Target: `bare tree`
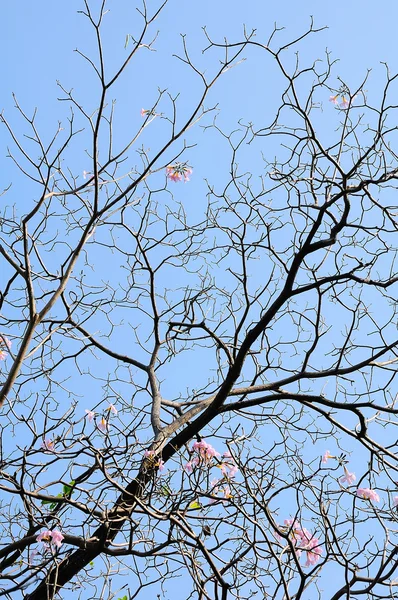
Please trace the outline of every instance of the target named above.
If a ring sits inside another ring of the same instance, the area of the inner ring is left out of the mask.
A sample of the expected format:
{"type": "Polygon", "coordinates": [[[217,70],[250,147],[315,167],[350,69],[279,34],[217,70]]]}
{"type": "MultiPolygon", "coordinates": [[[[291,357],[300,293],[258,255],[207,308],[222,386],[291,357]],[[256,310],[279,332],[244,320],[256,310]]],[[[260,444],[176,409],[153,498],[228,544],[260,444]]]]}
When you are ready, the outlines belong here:
{"type": "Polygon", "coordinates": [[[161,597],[178,584],[179,598],[218,599],[255,597],[282,599],[396,598],[395,573],[397,566],[397,414],[395,386],[398,336],[396,327],[397,165],[394,90],[396,79],[388,70],[378,106],[368,103],[364,82],[355,90],[335,77],[330,54],[308,66],[298,59],[301,46],[319,30],[312,26],[287,43],[276,26],[264,44],[245,30],[240,41],[218,40],[204,30],[204,53],[211,53],[213,69],[205,72],[191,59],[185,37],[179,58],[201,84],[195,105],[182,107],[166,90],[132,122],[142,121],[134,132],[118,130],[114,93],[141,51],[156,49],[155,19],[169,7],[166,0],[151,12],[144,3],[138,12],[142,30],[126,39],[125,58],[117,68],[109,69],[101,35],[106,0],[96,10],[85,0],[81,18],[87,18],[97,41],[97,57],[83,54],[101,86],[90,108],[61,84],[62,102],[71,106],[67,127],[59,126],[50,140],[42,137],[35,117],[16,100],[17,116],[0,116],[10,138],[9,156],[24,178],[24,202],[17,203],[12,186],[3,193],[0,248],[4,280],[1,297],[1,507],[1,597],[35,600],[59,597],[116,598],[161,597]],[[263,62],[284,81],[279,110],[260,126],[241,123],[233,132],[220,128],[209,94],[229,70],[247,56],[263,62]],[[229,168],[206,174],[207,198],[195,217],[187,208],[186,194],[193,194],[200,176],[189,158],[201,127],[228,159],[229,168]],[[88,147],[84,174],[72,157],[88,147]],[[157,145],[147,149],[147,131],[157,131],[157,145]],[[250,152],[253,170],[243,167],[250,152]]]}

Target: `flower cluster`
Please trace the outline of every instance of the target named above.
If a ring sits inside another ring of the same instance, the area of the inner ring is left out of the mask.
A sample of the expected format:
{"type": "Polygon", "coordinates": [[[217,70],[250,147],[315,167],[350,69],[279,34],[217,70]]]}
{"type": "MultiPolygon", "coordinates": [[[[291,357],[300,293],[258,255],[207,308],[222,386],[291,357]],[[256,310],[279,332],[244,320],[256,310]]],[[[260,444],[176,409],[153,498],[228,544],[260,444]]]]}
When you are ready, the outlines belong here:
{"type": "Polygon", "coordinates": [[[174,182],[178,182],[184,180],[184,182],[188,182],[192,173],[192,169],[185,163],[175,163],[177,164],[166,166],[166,177],[174,182]]]}
{"type": "Polygon", "coordinates": [[[378,502],[380,502],[380,498],[378,494],[373,490],[369,488],[358,488],[356,491],[358,497],[360,497],[367,500],[378,502]]]}
{"type": "Polygon", "coordinates": [[[50,452],[55,452],[55,442],[52,440],[48,438],[43,441],[42,446],[41,446],[43,450],[46,450],[50,452]]]}
{"type": "Polygon", "coordinates": [[[229,485],[218,485],[223,481],[219,479],[214,479],[210,482],[212,487],[211,492],[212,496],[210,504],[214,504],[218,500],[222,499],[222,503],[224,504],[228,503],[226,501],[232,498],[232,494],[231,489],[229,485]],[[222,494],[221,498],[216,497],[218,494],[222,494]]]}
{"type": "Polygon", "coordinates": [[[192,447],[192,452],[197,454],[191,460],[187,462],[184,468],[187,473],[192,473],[194,467],[200,465],[209,466],[213,458],[220,457],[220,453],[219,453],[209,444],[203,440],[199,441],[201,442],[195,441],[192,447]]]}
{"type": "MultiPolygon", "coordinates": [[[[358,497],[371,501],[380,502],[380,498],[377,492],[376,492],[370,488],[357,488],[356,493],[358,497]]],[[[348,485],[352,485],[356,481],[356,477],[355,473],[351,472],[344,466],[344,476],[340,477],[339,482],[341,485],[345,483],[348,485]]],[[[323,455],[322,459],[322,463],[326,463],[329,458],[335,458],[330,453],[328,449],[323,455]]],[[[393,500],[395,506],[398,506],[398,496],[395,496],[393,500]]]]}
{"type": "Polygon", "coordinates": [[[11,348],[12,342],[5,336],[4,335],[0,335],[0,361],[2,361],[6,359],[7,358],[8,354],[5,349],[9,349],[11,348]]]}
{"type": "Polygon", "coordinates": [[[225,477],[229,479],[234,478],[236,474],[239,470],[230,452],[227,451],[222,454],[222,462],[218,466],[225,477]]]}
{"type": "Polygon", "coordinates": [[[300,556],[302,551],[306,552],[306,561],[305,566],[307,567],[315,565],[320,559],[323,551],[320,545],[319,539],[315,537],[305,528],[301,527],[301,524],[296,519],[285,519],[283,529],[285,529],[294,545],[298,556],[300,556]]]}
{"type": "Polygon", "coordinates": [[[56,530],[46,530],[39,534],[36,539],[38,542],[42,542],[46,545],[52,545],[58,548],[60,548],[64,538],[64,535],[60,531],[56,530]]]}
{"type": "Polygon", "coordinates": [[[351,106],[353,102],[356,97],[356,95],[352,97],[347,98],[347,97],[341,94],[337,94],[335,95],[331,95],[329,99],[329,101],[339,108],[343,109],[347,109],[351,106]]]}
{"type": "MultiPolygon", "coordinates": [[[[103,416],[102,417],[98,424],[98,429],[104,433],[107,433],[109,429],[109,417],[108,420],[103,416]]],[[[94,419],[96,413],[93,411],[85,408],[86,416],[87,420],[91,423],[94,419]]],[[[117,415],[118,411],[113,404],[109,404],[106,410],[109,416],[112,412],[112,414],[117,415]]]]}
{"type": "Polygon", "coordinates": [[[159,457],[157,457],[155,451],[151,450],[145,450],[144,455],[147,458],[151,460],[151,461],[155,464],[153,465],[158,467],[159,471],[163,471],[164,469],[164,461],[159,457]]]}

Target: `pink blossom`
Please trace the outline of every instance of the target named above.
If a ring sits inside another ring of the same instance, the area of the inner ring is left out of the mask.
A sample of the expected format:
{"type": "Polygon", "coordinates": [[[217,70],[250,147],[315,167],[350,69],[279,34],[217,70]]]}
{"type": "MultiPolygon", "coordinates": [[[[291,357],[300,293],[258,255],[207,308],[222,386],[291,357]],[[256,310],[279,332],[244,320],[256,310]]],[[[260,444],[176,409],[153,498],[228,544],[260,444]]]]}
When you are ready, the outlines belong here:
{"type": "Polygon", "coordinates": [[[194,442],[192,447],[192,451],[196,451],[204,464],[208,465],[214,457],[220,457],[220,454],[209,444],[203,440],[199,442],[194,442]]]}
{"type": "Polygon", "coordinates": [[[394,496],[393,501],[395,507],[397,507],[398,505],[398,496],[394,496]]]}
{"type": "Polygon", "coordinates": [[[333,96],[333,95],[330,96],[329,101],[333,103],[335,105],[339,104],[338,103],[338,99],[339,95],[337,94],[333,96]]]}
{"type": "Polygon", "coordinates": [[[184,163],[175,163],[177,164],[166,166],[166,177],[172,181],[176,182],[184,180],[186,182],[190,181],[190,176],[192,173],[192,169],[184,163]]]}
{"type": "Polygon", "coordinates": [[[290,519],[285,519],[284,524],[288,530],[289,536],[292,542],[294,542],[297,556],[299,557],[302,552],[306,552],[306,561],[305,566],[311,566],[316,564],[320,559],[323,551],[320,545],[319,539],[313,536],[306,528],[302,528],[300,523],[296,520],[290,519]]]}
{"type": "Polygon", "coordinates": [[[160,457],[156,457],[156,454],[154,450],[147,450],[147,448],[144,452],[144,457],[150,459],[157,459],[157,462],[153,462],[154,466],[158,466],[159,471],[163,471],[165,467],[165,463],[164,462],[160,457]]]}
{"type": "Polygon", "coordinates": [[[116,408],[113,404],[109,404],[108,408],[106,409],[111,412],[115,415],[119,414],[118,413],[118,410],[116,408]]]}
{"type": "Polygon", "coordinates": [[[356,481],[356,476],[354,473],[350,473],[344,465],[344,471],[345,475],[340,478],[339,481],[341,484],[346,483],[349,485],[356,481]]]}
{"type": "Polygon", "coordinates": [[[2,335],[0,337],[0,343],[1,343],[7,347],[9,349],[10,349],[12,345],[12,341],[7,338],[6,336],[2,335]]]}
{"type": "Polygon", "coordinates": [[[225,499],[231,499],[233,497],[231,491],[230,487],[229,486],[225,486],[223,489],[223,494],[225,499]]]}
{"type": "Polygon", "coordinates": [[[188,461],[184,466],[184,470],[189,474],[193,472],[193,465],[191,461],[188,461]]]}
{"type": "Polygon", "coordinates": [[[39,542],[42,542],[47,545],[52,544],[58,548],[61,546],[64,536],[60,531],[56,530],[45,530],[37,536],[36,540],[39,542]]]}
{"type": "Polygon", "coordinates": [[[380,498],[378,494],[373,490],[369,488],[358,488],[356,492],[358,496],[364,499],[370,500],[371,501],[380,502],[380,498]]]}
{"type": "Polygon", "coordinates": [[[350,103],[349,99],[348,99],[344,96],[342,96],[341,107],[341,108],[346,109],[349,107],[350,103]]]}
{"type": "Polygon", "coordinates": [[[230,452],[224,452],[222,456],[225,460],[218,466],[221,470],[224,476],[228,478],[234,478],[239,469],[234,460],[230,452]]]}
{"type": "Polygon", "coordinates": [[[61,532],[57,530],[53,530],[52,533],[52,542],[56,547],[60,548],[61,545],[64,538],[64,536],[61,532]]]}
{"type": "Polygon", "coordinates": [[[0,350],[0,361],[4,361],[7,358],[8,354],[8,353],[2,350],[0,350]]]}
{"type": "Polygon", "coordinates": [[[102,417],[100,422],[98,425],[98,429],[104,433],[106,433],[107,432],[109,428],[109,424],[108,423],[104,417],[102,417]]]}
{"type": "Polygon", "coordinates": [[[42,444],[42,449],[52,452],[56,451],[55,450],[55,445],[54,441],[49,439],[45,439],[42,444]]]}
{"type": "Polygon", "coordinates": [[[142,107],[140,113],[142,117],[146,117],[148,113],[148,111],[143,108],[142,107]]]}
{"type": "Polygon", "coordinates": [[[95,412],[87,409],[85,409],[86,415],[87,418],[90,423],[93,421],[95,414],[95,412]]]}
{"type": "Polygon", "coordinates": [[[51,542],[52,536],[52,531],[50,530],[45,530],[37,536],[36,541],[40,542],[49,543],[51,542]]]}
{"type": "Polygon", "coordinates": [[[182,180],[182,174],[176,170],[175,169],[174,167],[168,166],[166,169],[166,176],[172,181],[177,182],[182,180]]]}
{"type": "Polygon", "coordinates": [[[321,547],[319,546],[319,542],[318,538],[313,537],[311,540],[310,545],[306,550],[307,554],[307,557],[305,565],[307,567],[315,565],[320,559],[323,551],[321,547]]]}
{"type": "Polygon", "coordinates": [[[328,459],[333,458],[334,458],[330,453],[330,451],[328,450],[323,454],[322,458],[322,462],[323,464],[327,463],[328,459]]]}

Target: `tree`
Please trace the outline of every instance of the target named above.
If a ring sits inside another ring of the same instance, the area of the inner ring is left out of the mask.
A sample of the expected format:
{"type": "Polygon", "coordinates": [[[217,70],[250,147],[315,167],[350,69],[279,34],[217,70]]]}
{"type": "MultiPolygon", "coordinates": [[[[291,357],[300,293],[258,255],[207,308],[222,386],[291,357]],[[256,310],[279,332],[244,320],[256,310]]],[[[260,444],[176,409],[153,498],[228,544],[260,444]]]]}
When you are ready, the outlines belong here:
{"type": "Polygon", "coordinates": [[[20,171],[24,201],[18,204],[12,186],[4,191],[0,249],[3,261],[1,308],[2,410],[1,503],[1,596],[34,600],[56,598],[145,598],[147,588],[163,597],[178,584],[178,598],[217,599],[263,597],[279,599],[395,598],[394,578],[397,565],[396,363],[398,338],[396,330],[397,176],[393,94],[396,78],[388,70],[378,106],[368,102],[364,81],[356,90],[336,78],[330,54],[308,66],[296,54],[319,29],[312,25],[289,42],[276,26],[265,43],[246,30],[239,41],[230,42],[204,31],[206,72],[199,58],[193,61],[186,38],[178,58],[192,78],[196,101],[190,106],[164,90],[128,122],[119,122],[114,98],[141,51],[156,49],[155,20],[170,8],[166,0],[155,8],[139,7],[140,31],[127,36],[120,63],[109,67],[101,33],[106,14],[106,0],[97,8],[86,0],[80,15],[88,21],[97,42],[97,55],[77,51],[88,62],[98,86],[86,102],[60,83],[63,104],[71,108],[67,126],[43,137],[33,115],[16,99],[18,117],[1,114],[10,139],[9,157],[20,171]],[[233,66],[239,69],[246,52],[261,56],[281,83],[279,108],[260,126],[242,122],[232,131],[220,126],[213,96],[233,66]],[[216,167],[201,176],[192,159],[204,149],[217,147],[216,167]]]}

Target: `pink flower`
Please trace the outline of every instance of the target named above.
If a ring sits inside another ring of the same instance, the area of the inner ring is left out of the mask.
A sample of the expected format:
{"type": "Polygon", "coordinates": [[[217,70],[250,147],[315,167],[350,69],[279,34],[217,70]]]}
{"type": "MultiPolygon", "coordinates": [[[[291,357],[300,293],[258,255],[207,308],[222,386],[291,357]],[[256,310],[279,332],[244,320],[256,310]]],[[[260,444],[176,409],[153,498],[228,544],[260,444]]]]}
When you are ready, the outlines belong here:
{"type": "Polygon", "coordinates": [[[55,445],[54,441],[49,439],[45,439],[42,444],[42,449],[52,452],[56,451],[55,450],[55,445]]]}
{"type": "Polygon", "coordinates": [[[188,167],[185,163],[177,163],[174,165],[170,165],[166,167],[166,177],[172,181],[176,182],[184,180],[187,183],[190,179],[190,175],[192,174],[192,168],[188,167]]]}
{"type": "Polygon", "coordinates": [[[115,415],[117,415],[118,414],[118,410],[116,408],[113,404],[110,404],[107,409],[107,410],[111,412],[115,415]]]}
{"type": "Polygon", "coordinates": [[[168,166],[166,169],[166,176],[172,181],[177,182],[182,180],[182,175],[180,172],[176,171],[174,167],[168,166]]]}
{"type": "Polygon", "coordinates": [[[231,491],[230,487],[229,486],[225,486],[223,489],[223,494],[225,499],[231,499],[233,497],[231,491]]]}
{"type": "Polygon", "coordinates": [[[394,496],[393,501],[395,507],[397,507],[398,505],[398,496],[394,496]]]}
{"type": "Polygon", "coordinates": [[[184,181],[186,182],[190,181],[190,176],[192,173],[192,169],[190,168],[186,168],[184,172],[184,181]]]}
{"type": "Polygon", "coordinates": [[[56,547],[60,548],[64,538],[64,536],[61,532],[57,530],[53,530],[52,533],[52,542],[56,547]]]}
{"type": "Polygon", "coordinates": [[[9,349],[11,348],[12,344],[12,343],[6,336],[2,335],[1,337],[0,335],[0,343],[4,345],[9,349]]]}
{"type": "Polygon", "coordinates": [[[296,520],[288,519],[284,521],[285,528],[287,528],[291,541],[294,542],[297,556],[299,557],[303,551],[306,552],[306,561],[305,566],[311,566],[317,563],[320,559],[323,551],[319,544],[320,544],[319,539],[313,536],[306,528],[302,528],[300,523],[296,520]]]}
{"type": "Polygon", "coordinates": [[[333,103],[335,105],[339,104],[338,103],[338,99],[339,95],[337,93],[335,96],[331,95],[329,99],[329,101],[333,103]]]}
{"type": "Polygon", "coordinates": [[[91,423],[93,421],[95,414],[95,412],[87,409],[85,409],[87,420],[91,423]]]}
{"type": "Polygon", "coordinates": [[[52,538],[52,531],[50,530],[45,530],[37,536],[36,541],[46,543],[50,543],[52,538]]]}
{"type": "Polygon", "coordinates": [[[364,499],[370,500],[371,501],[380,502],[380,498],[378,494],[373,490],[369,488],[358,488],[356,492],[358,496],[364,499]]]}
{"type": "Polygon", "coordinates": [[[344,96],[342,96],[341,107],[341,108],[346,109],[348,108],[350,104],[350,100],[348,99],[344,96]]]}
{"type": "Polygon", "coordinates": [[[193,472],[193,465],[191,461],[188,461],[184,466],[184,470],[189,474],[193,472]]]}
{"type": "Polygon", "coordinates": [[[234,460],[230,452],[224,452],[222,456],[225,460],[218,466],[221,470],[224,476],[228,478],[234,478],[239,469],[234,460]]]}
{"type": "Polygon", "coordinates": [[[45,530],[37,536],[36,540],[39,542],[42,542],[47,545],[52,544],[58,548],[61,546],[64,536],[60,531],[56,530],[45,530]]]}
{"type": "Polygon", "coordinates": [[[323,454],[322,458],[322,462],[323,464],[327,463],[328,459],[330,458],[334,458],[330,453],[330,451],[328,450],[323,454]]]}
{"type": "Polygon", "coordinates": [[[8,354],[8,353],[2,350],[0,350],[0,361],[4,361],[7,358],[8,354]]]}
{"type": "Polygon", "coordinates": [[[199,442],[194,442],[192,447],[192,451],[196,451],[197,452],[202,463],[208,465],[214,457],[220,457],[220,454],[209,444],[203,440],[199,442]]]}
{"type": "Polygon", "coordinates": [[[152,464],[158,467],[159,471],[163,471],[165,467],[164,461],[159,457],[156,457],[156,454],[154,450],[149,450],[145,449],[144,454],[145,458],[151,459],[155,459],[154,460],[152,464]],[[157,462],[154,461],[157,459],[157,462]]]}
{"type": "Polygon", "coordinates": [[[142,108],[140,112],[140,113],[142,117],[146,117],[148,113],[148,111],[143,108],[142,108]]]}
{"type": "Polygon", "coordinates": [[[321,547],[319,546],[319,542],[318,538],[313,537],[310,542],[309,546],[306,550],[307,554],[307,557],[305,565],[307,567],[315,565],[320,559],[323,551],[321,547]]]}
{"type": "Polygon", "coordinates": [[[356,481],[356,476],[354,473],[350,473],[345,466],[344,469],[345,475],[340,478],[339,480],[340,484],[346,483],[349,485],[356,481]]]}
{"type": "Polygon", "coordinates": [[[107,432],[109,428],[109,424],[108,423],[104,417],[102,417],[100,422],[98,425],[98,429],[104,433],[106,433],[107,432]]]}

